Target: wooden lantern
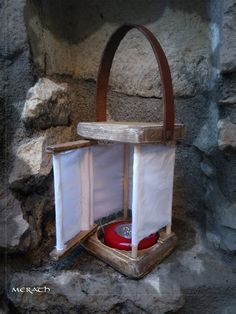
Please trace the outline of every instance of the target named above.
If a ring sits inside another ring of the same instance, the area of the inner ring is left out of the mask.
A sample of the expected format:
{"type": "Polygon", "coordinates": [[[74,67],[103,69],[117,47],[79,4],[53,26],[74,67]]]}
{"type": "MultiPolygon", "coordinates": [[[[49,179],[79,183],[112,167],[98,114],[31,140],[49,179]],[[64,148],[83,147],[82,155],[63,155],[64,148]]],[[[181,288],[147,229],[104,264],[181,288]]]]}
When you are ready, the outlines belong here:
{"type": "Polygon", "coordinates": [[[124,25],[116,30],[109,40],[103,54],[97,80],[96,109],[97,122],[78,123],[78,134],[86,139],[80,141],[56,145],[48,147],[48,152],[53,153],[56,213],[56,231],[57,243],[56,248],[52,251],[51,256],[56,259],[62,256],[77,244],[81,243],[85,249],[129,277],[140,278],[150,271],[153,267],[169,255],[176,245],[177,239],[171,228],[173,182],[174,175],[175,141],[184,137],[184,124],[175,124],[174,100],[170,70],[165,54],[155,36],[143,26],[135,25],[124,25]],[[163,91],[163,123],[121,122],[106,121],[106,103],[109,75],[114,55],[120,42],[129,30],[134,28],[141,31],[150,43],[158,63],[161,76],[163,91]],[[104,226],[97,226],[94,221],[122,210],[124,215],[117,221],[128,220],[128,209],[132,209],[131,240],[131,251],[116,249],[104,244],[104,226]],[[159,232],[159,240],[149,248],[139,250],[139,242],[154,232],[159,232]]]}

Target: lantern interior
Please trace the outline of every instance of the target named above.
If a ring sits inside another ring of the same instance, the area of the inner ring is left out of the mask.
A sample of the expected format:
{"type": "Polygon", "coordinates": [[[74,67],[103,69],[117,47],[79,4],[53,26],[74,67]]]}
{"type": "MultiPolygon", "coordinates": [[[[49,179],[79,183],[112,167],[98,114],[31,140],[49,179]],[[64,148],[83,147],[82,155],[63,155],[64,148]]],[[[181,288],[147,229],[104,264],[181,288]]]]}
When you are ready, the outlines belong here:
{"type": "Polygon", "coordinates": [[[127,208],[132,209],[132,247],[137,247],[139,242],[148,235],[159,230],[163,227],[171,224],[171,215],[175,149],[174,145],[154,144],[137,145],[115,143],[111,144],[101,144],[62,152],[53,155],[55,199],[56,219],[56,250],[61,251],[65,249],[65,245],[80,233],[91,229],[95,221],[123,210],[125,219],[127,215],[127,208]]]}

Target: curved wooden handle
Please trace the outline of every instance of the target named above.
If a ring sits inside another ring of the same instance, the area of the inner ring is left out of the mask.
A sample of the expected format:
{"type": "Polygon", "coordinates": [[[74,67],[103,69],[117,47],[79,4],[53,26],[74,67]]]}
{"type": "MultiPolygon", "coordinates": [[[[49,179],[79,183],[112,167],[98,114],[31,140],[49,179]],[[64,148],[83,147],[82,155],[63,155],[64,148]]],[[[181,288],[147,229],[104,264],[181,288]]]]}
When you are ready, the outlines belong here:
{"type": "Polygon", "coordinates": [[[103,53],[100,65],[97,79],[96,96],[96,121],[106,121],[106,113],[108,84],[110,71],[115,53],[121,41],[129,30],[135,28],[144,34],[150,43],[152,47],[154,53],[159,67],[160,75],[162,83],[163,99],[163,115],[164,119],[163,128],[163,140],[172,140],[174,135],[175,111],[174,106],[174,102],[172,82],[171,77],[170,70],[167,59],[163,50],[160,44],[154,35],[146,27],[139,25],[131,25],[127,24],[129,25],[124,25],[117,29],[112,35],[108,41],[103,53]]]}

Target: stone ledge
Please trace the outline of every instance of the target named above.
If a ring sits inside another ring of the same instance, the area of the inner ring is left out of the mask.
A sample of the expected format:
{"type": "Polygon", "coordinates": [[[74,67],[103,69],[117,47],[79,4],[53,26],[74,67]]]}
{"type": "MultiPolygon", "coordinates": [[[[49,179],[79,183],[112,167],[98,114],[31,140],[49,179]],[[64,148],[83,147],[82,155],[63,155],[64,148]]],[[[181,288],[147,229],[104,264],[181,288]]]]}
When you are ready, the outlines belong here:
{"type": "Polygon", "coordinates": [[[178,284],[174,281],[162,271],[154,272],[143,279],[138,281],[129,279],[115,272],[109,273],[106,268],[102,272],[93,274],[88,272],[82,275],[79,271],[59,271],[54,274],[36,272],[20,273],[15,273],[12,277],[8,292],[8,297],[19,310],[21,314],[31,311],[46,311],[48,312],[60,303],[60,307],[67,313],[74,313],[73,311],[83,310],[83,313],[109,313],[113,309],[115,305],[128,302],[132,304],[134,308],[137,307],[145,313],[157,313],[161,314],[170,311],[175,311],[183,306],[184,300],[178,284]],[[34,292],[33,294],[25,292],[21,293],[12,292],[12,288],[23,287],[48,287],[50,291],[43,293],[34,292]]]}

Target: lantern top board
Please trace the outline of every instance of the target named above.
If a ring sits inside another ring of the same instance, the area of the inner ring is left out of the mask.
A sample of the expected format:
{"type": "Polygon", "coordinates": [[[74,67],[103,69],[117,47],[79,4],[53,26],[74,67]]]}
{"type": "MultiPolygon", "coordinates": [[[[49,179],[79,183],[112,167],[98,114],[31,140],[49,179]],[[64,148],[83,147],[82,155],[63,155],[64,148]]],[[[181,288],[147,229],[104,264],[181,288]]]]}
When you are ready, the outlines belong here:
{"type": "MultiPolygon", "coordinates": [[[[109,121],[107,122],[87,122],[79,123],[77,129],[78,134],[85,138],[97,140],[104,140],[118,142],[139,144],[146,143],[157,143],[163,141],[163,123],[156,123],[134,122],[123,122],[109,121]]],[[[174,135],[174,140],[179,140],[183,138],[184,134],[184,128],[183,124],[175,124],[174,135]]]]}
{"type": "Polygon", "coordinates": [[[117,29],[110,38],[104,50],[98,74],[96,92],[96,122],[79,123],[77,130],[79,135],[86,138],[97,140],[104,140],[128,143],[153,143],[173,141],[181,139],[184,135],[184,128],[183,124],[175,124],[175,114],[173,92],[171,76],[169,66],[164,52],[160,44],[154,35],[146,28],[140,25],[124,25],[117,29]],[[150,43],[159,67],[162,84],[163,98],[163,123],[123,122],[114,122],[112,121],[106,122],[107,102],[107,96],[109,77],[113,59],[116,51],[121,41],[129,30],[134,28],[139,30],[147,39],[150,43]]]}

